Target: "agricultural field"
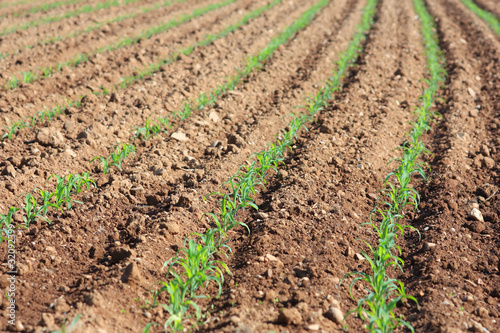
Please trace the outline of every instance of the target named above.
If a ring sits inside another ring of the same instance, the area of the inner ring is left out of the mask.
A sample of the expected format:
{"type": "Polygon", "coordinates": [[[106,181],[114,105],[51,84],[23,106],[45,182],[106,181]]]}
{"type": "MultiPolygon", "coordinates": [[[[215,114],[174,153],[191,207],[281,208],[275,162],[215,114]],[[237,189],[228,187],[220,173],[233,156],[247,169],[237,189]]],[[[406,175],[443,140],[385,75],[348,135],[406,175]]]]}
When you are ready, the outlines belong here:
{"type": "Polygon", "coordinates": [[[37,332],[441,332],[500,332],[500,5],[492,0],[0,0],[0,323],[2,331],[37,332]]]}

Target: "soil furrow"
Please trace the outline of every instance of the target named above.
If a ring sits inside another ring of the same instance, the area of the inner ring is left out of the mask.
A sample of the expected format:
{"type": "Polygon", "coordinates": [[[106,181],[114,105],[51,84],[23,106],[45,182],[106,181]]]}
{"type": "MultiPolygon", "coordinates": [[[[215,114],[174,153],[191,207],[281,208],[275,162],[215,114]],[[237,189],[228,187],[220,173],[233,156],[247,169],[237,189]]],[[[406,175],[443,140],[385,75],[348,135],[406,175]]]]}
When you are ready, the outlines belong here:
{"type": "Polygon", "coordinates": [[[500,281],[498,274],[498,247],[500,243],[498,221],[498,153],[499,101],[499,44],[489,29],[464,7],[456,1],[442,1],[438,3],[429,1],[428,5],[432,15],[438,20],[438,30],[448,65],[449,79],[445,92],[445,103],[437,104],[445,117],[431,137],[427,137],[429,147],[436,157],[429,161],[432,169],[430,184],[420,189],[422,200],[419,212],[412,224],[420,230],[424,246],[407,253],[406,282],[413,294],[417,296],[421,310],[412,309],[410,317],[417,331],[434,332],[449,332],[461,330],[480,330],[484,327],[490,331],[495,331],[499,315],[498,301],[500,281]],[[482,221],[475,221],[470,214],[475,208],[482,212],[482,221]]]}
{"type": "MultiPolygon", "coordinates": [[[[2,63],[2,67],[6,69],[2,74],[8,80],[15,74],[18,78],[20,72],[33,71],[37,71],[38,78],[44,74],[39,70],[43,67],[55,66],[58,62],[64,62],[75,57],[78,54],[87,52],[114,43],[122,38],[135,36],[139,32],[151,27],[153,22],[153,26],[158,24],[157,22],[172,16],[172,12],[186,11],[191,10],[195,2],[183,2],[181,3],[175,3],[148,13],[138,15],[133,18],[110,24],[99,29],[57,42],[46,45],[38,44],[33,47],[28,49],[24,49],[25,45],[20,45],[21,41],[23,44],[27,39],[17,40],[17,47],[21,49],[19,53],[8,58],[2,63]]],[[[123,10],[118,12],[120,16],[139,11],[137,8],[130,8],[128,12],[123,10]]],[[[13,49],[13,44],[0,49],[0,52],[6,52],[13,49]]],[[[145,8],[152,7],[154,4],[148,4],[140,7],[145,8]]],[[[197,1],[200,5],[204,2],[197,1]]],[[[57,36],[63,36],[59,32],[57,36]]],[[[87,27],[80,27],[83,30],[87,27]]],[[[37,36],[37,41],[41,38],[37,36]]],[[[106,20],[99,20],[102,22],[106,20]]]]}

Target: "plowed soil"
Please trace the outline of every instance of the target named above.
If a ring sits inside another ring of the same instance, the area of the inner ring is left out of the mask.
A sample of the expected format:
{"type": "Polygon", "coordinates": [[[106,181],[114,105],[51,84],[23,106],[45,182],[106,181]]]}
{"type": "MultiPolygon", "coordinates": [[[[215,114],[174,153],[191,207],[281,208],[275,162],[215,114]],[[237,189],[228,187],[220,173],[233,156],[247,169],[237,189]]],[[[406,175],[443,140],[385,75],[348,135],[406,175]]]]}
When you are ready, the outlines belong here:
{"type": "MultiPolygon", "coordinates": [[[[55,182],[50,176],[89,172],[97,187],[80,192],[71,210],[47,215],[51,223],[40,220],[16,231],[16,325],[8,324],[9,300],[4,296],[10,287],[7,245],[0,245],[0,326],[5,331],[52,332],[81,314],[72,332],[139,332],[153,322],[152,332],[161,332],[169,314],[160,307],[151,307],[152,293],[166,277],[162,264],[173,256],[191,233],[204,231],[211,226],[203,213],[218,211],[217,198],[204,199],[276,137],[289,121],[288,116],[329,77],[359,24],[365,0],[332,0],[308,25],[275,51],[271,59],[216,102],[147,141],[135,137],[135,128],[143,126],[148,117],[165,116],[180,109],[185,102],[219,86],[245,66],[248,57],[256,54],[315,2],[310,0],[283,1],[232,33],[165,66],[160,71],[125,88],[115,88],[120,79],[224,29],[270,1],[239,0],[138,43],[90,57],[89,61],[11,90],[0,88],[0,126],[84,95],[81,108],[70,108],[59,117],[19,131],[13,138],[0,141],[0,214],[6,214],[10,207],[24,207],[26,194],[37,188],[53,190],[55,182]],[[115,144],[132,140],[137,153],[106,175],[98,162],[89,163],[95,156],[107,156],[115,144]],[[103,87],[112,90],[112,95],[94,95],[103,87]],[[132,263],[134,279],[123,278],[132,263]]],[[[245,211],[237,218],[249,226],[250,234],[243,228],[230,231],[232,254],[224,259],[233,274],[225,276],[221,297],[199,300],[204,316],[199,324],[193,318],[186,320],[187,331],[226,332],[309,332],[363,331],[363,321],[351,314],[341,325],[324,315],[335,302],[345,315],[366,291],[348,286],[353,277],[342,278],[354,271],[370,271],[360,254],[367,249],[360,239],[376,245],[378,235],[366,225],[386,176],[396,165],[387,163],[401,152],[394,149],[403,143],[428,74],[419,21],[411,1],[380,0],[375,21],[359,59],[343,81],[343,87],[307,131],[301,131],[284,164],[255,198],[260,211],[245,211]],[[281,309],[294,309],[292,318],[280,318],[281,309]]],[[[499,185],[500,133],[500,38],[458,0],[430,0],[425,3],[435,19],[441,47],[446,58],[448,78],[433,109],[441,114],[423,140],[433,154],[423,157],[430,167],[427,181],[415,178],[414,184],[421,196],[419,211],[405,210],[405,223],[417,228],[398,240],[405,263],[404,272],[391,272],[419,302],[401,304],[395,312],[408,320],[418,332],[500,332],[500,200],[499,185]],[[481,211],[485,221],[472,221],[469,214],[474,207],[481,211]]],[[[40,39],[69,33],[156,4],[146,0],[55,22],[1,37],[0,52],[18,53],[0,60],[2,85],[13,75],[66,61],[80,53],[89,52],[219,1],[203,0],[180,2],[47,45],[37,43],[40,39]]],[[[79,8],[73,5],[14,18],[13,13],[44,2],[38,1],[0,9],[0,29],[79,8]]],[[[477,0],[478,6],[499,15],[495,0],[477,0]]],[[[218,288],[211,286],[203,292],[215,297],[218,288]]],[[[15,216],[15,224],[23,224],[21,212],[15,216]]],[[[168,302],[166,293],[158,301],[168,302]]]]}

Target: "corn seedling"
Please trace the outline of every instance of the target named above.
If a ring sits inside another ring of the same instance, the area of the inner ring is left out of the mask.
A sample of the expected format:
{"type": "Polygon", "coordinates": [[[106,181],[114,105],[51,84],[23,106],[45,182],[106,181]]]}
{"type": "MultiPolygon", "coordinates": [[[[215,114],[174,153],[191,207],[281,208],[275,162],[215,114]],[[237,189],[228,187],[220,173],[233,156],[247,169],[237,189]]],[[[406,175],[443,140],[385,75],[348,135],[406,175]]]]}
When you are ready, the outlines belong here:
{"type": "Polygon", "coordinates": [[[76,17],[83,13],[89,13],[107,9],[118,6],[133,4],[142,0],[110,0],[101,3],[97,3],[95,6],[87,5],[82,6],[75,10],[69,11],[65,13],[57,15],[44,17],[32,20],[19,25],[14,26],[5,28],[0,34],[2,36],[8,35],[17,31],[21,31],[37,27],[41,25],[47,24],[60,21],[67,18],[76,17]]]}
{"type": "MultiPolygon", "coordinates": [[[[181,14],[177,17],[167,22],[146,30],[133,37],[126,37],[115,43],[102,47],[93,50],[85,53],[78,54],[71,59],[57,64],[53,66],[57,71],[61,71],[64,67],[76,67],[83,63],[88,61],[91,56],[106,52],[111,52],[124,47],[139,43],[141,40],[148,39],[157,34],[162,33],[210,12],[236,2],[238,0],[226,0],[216,4],[211,4],[201,8],[193,10],[191,14],[181,14]]],[[[39,78],[35,77],[27,83],[32,82],[39,78]]],[[[186,0],[178,0],[180,3],[186,0]]]]}
{"type": "Polygon", "coordinates": [[[16,213],[16,212],[20,210],[20,208],[10,207],[8,212],[7,215],[0,214],[0,225],[1,229],[0,238],[0,244],[2,244],[4,240],[8,240],[8,236],[10,235],[12,228],[12,222],[13,218],[16,213]]]}
{"type": "Polygon", "coordinates": [[[329,3],[329,0],[322,0],[307,10],[303,14],[299,19],[295,21],[281,33],[271,40],[272,41],[257,54],[247,59],[246,65],[242,70],[238,70],[236,75],[229,78],[227,82],[215,88],[210,92],[205,92],[201,93],[194,103],[185,102],[181,110],[173,112],[172,118],[182,121],[189,117],[194,110],[201,110],[208,105],[213,105],[220,96],[226,92],[234,89],[242,80],[250,75],[253,71],[261,69],[266,61],[270,58],[279,46],[286,43],[299,31],[308,25],[320,10],[329,3]]]}
{"type": "Polygon", "coordinates": [[[408,204],[417,209],[421,198],[417,191],[410,187],[412,175],[417,174],[426,180],[425,169],[429,167],[424,163],[416,161],[421,155],[430,153],[420,140],[423,132],[430,129],[430,121],[438,114],[430,110],[438,90],[444,81],[446,74],[444,67],[444,58],[438,46],[437,37],[434,28],[434,21],[427,11],[422,0],[414,0],[414,5],[422,24],[423,41],[425,48],[430,76],[427,87],[420,99],[422,105],[415,112],[417,118],[412,124],[412,130],[408,134],[411,139],[398,148],[402,151],[402,157],[393,159],[388,163],[395,162],[399,163],[396,170],[388,174],[384,181],[384,188],[381,192],[383,200],[376,205],[370,217],[370,227],[377,231],[380,240],[376,248],[365,242],[370,251],[362,254],[370,265],[372,275],[362,272],[353,272],[345,276],[355,276],[349,287],[349,291],[353,300],[352,289],[353,285],[359,282],[363,282],[369,286],[367,295],[359,300],[356,309],[349,311],[348,315],[356,311],[360,317],[368,321],[366,328],[371,332],[391,332],[399,326],[405,326],[413,332],[413,327],[401,317],[397,318],[393,312],[398,302],[408,299],[416,302],[415,298],[406,294],[403,283],[387,276],[387,269],[393,267],[402,271],[404,263],[400,257],[401,249],[396,243],[398,234],[404,235],[404,228],[416,229],[412,227],[400,225],[399,220],[404,218],[403,210],[408,204]],[[377,225],[374,220],[380,221],[377,225]]]}
{"type": "Polygon", "coordinates": [[[498,19],[494,14],[479,7],[474,1],[470,0],[461,0],[464,5],[471,11],[488,24],[492,30],[496,33],[496,35],[500,37],[500,23],[498,19]]]}
{"type": "MultiPolygon", "coordinates": [[[[50,3],[38,5],[22,11],[13,13],[12,16],[15,17],[19,17],[27,15],[34,14],[47,11],[68,5],[77,4],[81,2],[88,2],[88,0],[67,0],[65,1],[57,1],[50,3]]],[[[9,15],[5,14],[1,16],[4,17],[9,15]]]]}
{"type": "Polygon", "coordinates": [[[14,75],[12,78],[7,81],[5,88],[8,89],[14,89],[18,87],[18,80],[14,75]]]}
{"type": "MultiPolygon", "coordinates": [[[[134,82],[140,80],[142,80],[153,73],[159,70],[161,66],[178,60],[181,55],[189,55],[197,48],[209,45],[216,40],[224,37],[246,24],[251,20],[257,17],[265,11],[270,9],[281,2],[283,0],[274,0],[269,4],[261,7],[247,14],[239,21],[235,24],[228,26],[215,35],[208,35],[199,42],[175,53],[159,63],[150,65],[146,71],[142,71],[138,76],[129,77],[125,77],[120,80],[120,82],[115,84],[115,87],[120,88],[126,88],[134,82]]],[[[82,96],[79,99],[68,103],[66,107],[63,103],[63,107],[56,106],[48,111],[40,111],[37,116],[32,117],[32,127],[34,127],[38,121],[45,119],[40,117],[44,116],[60,114],[70,107],[80,107],[82,96]]],[[[21,128],[15,128],[9,132],[8,136],[3,135],[1,139],[10,138],[21,128]]],[[[166,127],[169,122],[167,119],[159,119],[160,127],[166,127]]],[[[61,62],[56,70],[61,71],[63,65],[61,62]]],[[[148,135],[143,126],[143,138],[148,135]]],[[[135,130],[140,131],[141,127],[135,130]]],[[[163,5],[168,5],[166,1],[163,5]]],[[[152,124],[150,127],[154,127],[152,124]]]]}
{"type": "MultiPolygon", "coordinates": [[[[305,124],[313,120],[315,115],[325,106],[332,95],[339,88],[341,78],[345,75],[345,71],[353,64],[362,48],[362,43],[365,39],[365,35],[372,25],[375,12],[376,1],[369,1],[366,6],[363,23],[353,38],[349,47],[341,59],[344,65],[339,67],[338,71],[331,77],[317,95],[308,100],[308,105],[304,107],[308,113],[300,115],[294,115],[286,130],[281,132],[276,142],[268,145],[266,149],[253,155],[255,159],[251,165],[241,167],[220,189],[208,196],[220,196],[220,212],[203,214],[211,219],[215,227],[210,229],[203,235],[198,233],[194,234],[198,240],[191,239],[187,240],[189,247],[181,250],[178,255],[165,263],[169,268],[170,282],[161,282],[162,287],[157,293],[167,292],[169,296],[169,304],[162,304],[169,314],[164,328],[178,331],[183,329],[183,321],[192,306],[196,311],[195,315],[199,320],[200,312],[199,308],[194,302],[195,298],[204,296],[198,296],[197,292],[203,284],[210,282],[209,278],[202,276],[195,278],[197,272],[204,271],[220,286],[223,281],[221,268],[215,269],[223,262],[215,262],[207,268],[203,264],[210,261],[211,255],[224,249],[231,251],[227,243],[227,232],[233,228],[241,225],[248,229],[248,226],[236,218],[237,213],[246,209],[259,209],[252,197],[258,192],[258,188],[267,185],[266,178],[270,172],[278,173],[278,166],[283,163],[283,155],[292,145],[301,128],[305,128],[305,124]]],[[[298,21],[304,23],[311,20],[315,13],[329,2],[320,0],[316,5],[304,13],[298,21]]],[[[255,62],[251,66],[259,66],[255,62]]],[[[227,270],[227,266],[221,266],[227,270]]]]}
{"type": "Polygon", "coordinates": [[[122,143],[113,148],[112,152],[107,158],[101,157],[94,157],[91,161],[91,163],[96,160],[101,160],[102,164],[103,173],[105,174],[109,173],[109,166],[116,166],[119,170],[123,170],[121,166],[123,161],[131,154],[135,154],[136,147],[130,143],[128,144],[122,143]]]}
{"type": "Polygon", "coordinates": [[[189,56],[194,50],[211,44],[215,41],[228,35],[242,26],[246,24],[251,20],[257,17],[265,11],[270,9],[283,1],[281,0],[274,0],[269,4],[259,8],[247,14],[235,24],[230,25],[226,27],[221,31],[214,35],[206,35],[202,40],[183,49],[174,52],[164,59],[160,60],[159,62],[148,65],[145,69],[141,70],[137,76],[127,76],[122,78],[119,86],[123,88],[130,86],[134,82],[141,80],[160,70],[161,67],[167,64],[177,61],[181,55],[189,56]]]}

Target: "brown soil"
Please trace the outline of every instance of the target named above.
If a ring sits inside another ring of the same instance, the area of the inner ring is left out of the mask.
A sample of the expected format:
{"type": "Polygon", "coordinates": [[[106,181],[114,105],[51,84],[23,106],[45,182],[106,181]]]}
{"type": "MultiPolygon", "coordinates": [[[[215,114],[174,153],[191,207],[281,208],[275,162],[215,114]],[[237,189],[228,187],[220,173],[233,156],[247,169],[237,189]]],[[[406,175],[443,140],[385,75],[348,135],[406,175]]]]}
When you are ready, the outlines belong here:
{"type": "MultiPolygon", "coordinates": [[[[98,186],[75,197],[84,203],[63,214],[49,214],[52,224],[40,221],[16,233],[17,269],[16,318],[18,331],[51,332],[81,313],[78,332],[139,332],[150,322],[160,323],[152,329],[160,332],[168,315],[161,307],[149,308],[151,292],[164,277],[163,263],[174,255],[188,235],[210,227],[202,213],[217,210],[216,198],[202,199],[215,190],[286,126],[289,114],[328,77],[359,23],[365,0],[332,1],[311,24],[278,49],[261,71],[253,73],[233,91],[223,95],[213,108],[205,109],[149,141],[134,139],[138,154],[124,162],[123,171],[113,168],[109,175],[103,175],[97,162],[88,163],[95,156],[107,156],[115,143],[128,141],[151,113],[164,116],[180,108],[186,98],[191,100],[222,83],[314,2],[309,0],[285,1],[226,37],[162,68],[161,72],[103,98],[89,94],[81,107],[0,143],[0,213],[6,213],[10,206],[22,207],[25,194],[36,188],[53,189],[51,174],[63,175],[90,171],[98,186]],[[133,263],[139,277],[126,283],[121,280],[125,269],[133,263]],[[170,136],[174,132],[184,132],[188,141],[178,141],[170,136]]],[[[199,331],[235,332],[308,331],[340,332],[345,324],[353,332],[363,331],[363,322],[351,314],[343,325],[334,323],[323,314],[337,301],[344,314],[356,306],[349,294],[350,277],[339,283],[346,273],[368,270],[368,264],[358,256],[367,249],[358,239],[376,244],[376,234],[362,223],[367,222],[386,174],[394,167],[386,164],[400,153],[393,150],[403,142],[427,74],[418,19],[410,1],[383,0],[359,61],[346,78],[343,89],[299,137],[280,170],[255,198],[261,213],[245,211],[238,218],[250,227],[250,234],[241,228],[230,232],[233,255],[225,260],[231,269],[219,298],[199,301],[205,316],[199,331]],[[290,309],[290,323],[278,319],[281,309],[290,309]]],[[[476,329],[499,333],[500,312],[498,169],[499,162],[500,42],[493,32],[458,0],[427,1],[431,14],[435,16],[442,48],[446,55],[449,77],[435,108],[444,115],[424,138],[433,155],[425,158],[431,169],[428,182],[414,180],[423,202],[416,213],[408,209],[406,223],[417,228],[421,236],[412,231],[399,240],[405,262],[404,274],[390,273],[405,283],[407,293],[418,298],[418,306],[409,302],[396,309],[420,332],[463,332],[476,329]],[[486,221],[474,222],[467,218],[472,208],[477,206],[486,221]]],[[[91,61],[35,83],[1,93],[0,117],[6,123],[60,102],[62,96],[74,97],[118,82],[120,78],[233,23],[268,1],[241,0],[138,44],[94,57],[91,61]]],[[[175,5],[70,40],[25,51],[1,63],[7,74],[61,61],[77,53],[99,47],[215,1],[201,0],[175,5]]],[[[1,45],[26,45],[28,39],[52,34],[55,28],[68,33],[76,21],[66,20],[34,31],[5,37],[1,45]]],[[[82,26],[133,11],[125,6],[80,18],[82,26]]],[[[7,247],[2,246],[1,293],[8,287],[7,247]]],[[[0,298],[1,329],[13,329],[7,322],[7,298],[0,298]]],[[[363,288],[352,287],[355,300],[363,296],[363,288]]],[[[212,285],[205,292],[214,296],[217,290],[212,285]]],[[[186,322],[194,331],[195,321],[186,322]]],[[[147,0],[133,7],[153,3],[147,0]]]]}

